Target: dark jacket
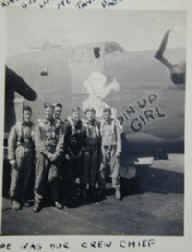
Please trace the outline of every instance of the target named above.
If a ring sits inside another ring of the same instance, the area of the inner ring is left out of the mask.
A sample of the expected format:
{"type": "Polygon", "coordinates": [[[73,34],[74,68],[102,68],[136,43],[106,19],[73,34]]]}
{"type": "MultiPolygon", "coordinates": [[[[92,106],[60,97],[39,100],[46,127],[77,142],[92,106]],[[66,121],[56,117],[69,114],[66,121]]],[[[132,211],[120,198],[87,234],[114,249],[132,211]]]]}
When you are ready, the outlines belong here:
{"type": "Polygon", "coordinates": [[[64,150],[64,154],[65,153],[69,154],[72,158],[74,158],[82,154],[85,149],[86,143],[86,130],[81,120],[76,123],[75,123],[71,120],[67,120],[65,124],[64,143],[64,147],[63,145],[64,150]]]}

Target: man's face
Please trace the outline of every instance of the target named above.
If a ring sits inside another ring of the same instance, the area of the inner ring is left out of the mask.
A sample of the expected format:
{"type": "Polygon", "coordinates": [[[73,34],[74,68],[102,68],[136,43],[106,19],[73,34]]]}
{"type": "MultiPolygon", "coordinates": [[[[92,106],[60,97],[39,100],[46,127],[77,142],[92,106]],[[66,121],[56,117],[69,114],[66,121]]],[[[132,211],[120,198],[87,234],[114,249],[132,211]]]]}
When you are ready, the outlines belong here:
{"type": "Polygon", "coordinates": [[[32,113],[30,111],[26,110],[24,110],[23,114],[23,118],[24,122],[30,122],[31,120],[32,113]]]}
{"type": "Polygon", "coordinates": [[[55,117],[56,119],[60,119],[61,118],[62,108],[60,106],[56,106],[55,109],[55,117]]]}
{"type": "Polygon", "coordinates": [[[109,111],[105,111],[103,114],[103,116],[104,120],[108,121],[111,117],[111,113],[109,111]]]}
{"type": "Polygon", "coordinates": [[[45,109],[45,115],[46,119],[52,119],[53,117],[53,115],[54,111],[52,107],[48,107],[46,108],[45,109]]]}
{"type": "Polygon", "coordinates": [[[77,122],[78,121],[81,119],[80,111],[75,111],[73,112],[72,113],[72,119],[77,122]]]}
{"type": "Polygon", "coordinates": [[[86,116],[88,121],[93,121],[96,117],[95,113],[92,111],[87,111],[86,116]]]}

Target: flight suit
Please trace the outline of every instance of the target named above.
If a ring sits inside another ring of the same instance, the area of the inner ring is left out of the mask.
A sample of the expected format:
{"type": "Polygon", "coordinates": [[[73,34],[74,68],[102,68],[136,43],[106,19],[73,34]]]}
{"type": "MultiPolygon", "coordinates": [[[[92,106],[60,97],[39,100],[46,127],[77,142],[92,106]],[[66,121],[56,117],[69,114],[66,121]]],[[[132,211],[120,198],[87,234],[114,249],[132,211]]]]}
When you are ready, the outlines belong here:
{"type": "Polygon", "coordinates": [[[101,142],[99,124],[96,120],[92,121],[93,122],[87,121],[85,122],[86,136],[85,156],[84,159],[84,180],[86,185],[90,185],[90,187],[95,187],[97,179],[97,177],[99,169],[99,165],[101,157],[101,150],[100,152],[101,146],[100,147],[101,142]]]}
{"type": "Polygon", "coordinates": [[[55,125],[56,129],[60,131],[61,129],[61,133],[64,134],[64,128],[65,124],[63,120],[61,119],[55,119],[55,125]]]}
{"type": "Polygon", "coordinates": [[[68,197],[69,201],[74,195],[75,191],[75,182],[76,178],[80,178],[80,186],[81,192],[84,188],[85,184],[84,185],[83,175],[84,155],[85,145],[86,133],[85,128],[82,121],[81,120],[76,123],[74,123],[72,119],[68,119],[66,123],[65,130],[64,145],[64,149],[65,157],[67,157],[65,161],[65,177],[66,185],[68,189],[68,197]]]}
{"type": "Polygon", "coordinates": [[[29,191],[31,183],[32,176],[34,175],[35,165],[35,137],[34,139],[35,131],[34,124],[31,122],[27,123],[23,122],[18,122],[11,130],[8,142],[8,157],[9,161],[15,161],[15,165],[12,166],[11,174],[10,195],[11,198],[19,202],[23,202],[24,203],[27,199],[29,191]]]}
{"type": "Polygon", "coordinates": [[[102,158],[102,162],[101,162],[99,175],[100,181],[100,185],[103,189],[105,187],[106,179],[109,175],[112,179],[112,187],[116,189],[121,187],[120,186],[120,162],[119,157],[121,150],[121,141],[120,130],[119,125],[115,119],[110,119],[110,121],[109,122],[103,121],[102,120],[100,129],[101,135],[101,142],[102,158]]]}
{"type": "Polygon", "coordinates": [[[39,121],[36,128],[36,141],[37,159],[36,168],[35,191],[35,199],[36,203],[40,203],[47,195],[49,188],[50,192],[50,197],[53,202],[57,202],[60,200],[59,191],[59,185],[58,181],[59,175],[59,169],[60,159],[62,155],[63,142],[63,131],[61,127],[59,127],[54,119],[50,120],[44,119],[39,121]]]}
{"type": "MultiPolygon", "coordinates": [[[[65,126],[65,122],[61,119],[55,119],[55,123],[56,129],[57,132],[61,132],[59,134],[61,135],[63,139],[60,139],[60,145],[62,149],[64,147],[61,145],[65,142],[63,142],[64,140],[63,136],[64,138],[65,126]]],[[[64,155],[60,155],[58,162],[58,170],[59,178],[62,179],[64,171],[63,167],[64,163],[64,155]]]]}

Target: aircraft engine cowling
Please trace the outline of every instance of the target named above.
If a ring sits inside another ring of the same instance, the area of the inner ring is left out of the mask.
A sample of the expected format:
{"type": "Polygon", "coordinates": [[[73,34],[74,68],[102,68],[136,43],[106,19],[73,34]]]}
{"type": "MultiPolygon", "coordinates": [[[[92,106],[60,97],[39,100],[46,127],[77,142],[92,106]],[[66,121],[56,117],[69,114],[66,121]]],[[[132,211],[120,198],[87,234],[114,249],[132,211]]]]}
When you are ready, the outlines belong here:
{"type": "Polygon", "coordinates": [[[179,63],[181,64],[174,65],[171,70],[170,72],[170,76],[172,81],[175,85],[185,85],[185,63],[179,63]]]}

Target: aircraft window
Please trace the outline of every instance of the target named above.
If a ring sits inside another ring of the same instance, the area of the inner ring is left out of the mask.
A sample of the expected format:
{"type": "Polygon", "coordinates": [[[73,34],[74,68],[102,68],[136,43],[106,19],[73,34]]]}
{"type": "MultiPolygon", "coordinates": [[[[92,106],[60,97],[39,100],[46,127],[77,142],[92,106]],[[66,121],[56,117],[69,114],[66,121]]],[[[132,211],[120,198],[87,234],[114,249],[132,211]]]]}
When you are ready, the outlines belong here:
{"type": "Polygon", "coordinates": [[[44,68],[40,73],[41,76],[48,76],[48,72],[47,68],[44,68]]]}
{"type": "Polygon", "coordinates": [[[98,47],[94,48],[94,52],[95,58],[99,58],[100,56],[100,49],[101,48],[98,47]]]}

